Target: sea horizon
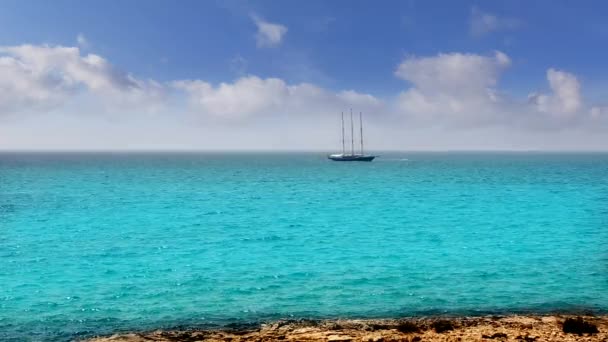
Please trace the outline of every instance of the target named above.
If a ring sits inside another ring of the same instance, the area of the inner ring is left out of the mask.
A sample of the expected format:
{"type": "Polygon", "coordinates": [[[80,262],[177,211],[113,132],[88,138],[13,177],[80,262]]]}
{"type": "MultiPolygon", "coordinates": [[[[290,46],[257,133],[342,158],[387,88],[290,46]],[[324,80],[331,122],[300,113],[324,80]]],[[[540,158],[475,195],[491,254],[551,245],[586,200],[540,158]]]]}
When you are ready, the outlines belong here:
{"type": "MultiPolygon", "coordinates": [[[[264,153],[273,154],[296,153],[313,153],[320,154],[340,153],[343,151],[336,149],[328,149],[324,150],[320,149],[81,149],[0,149],[0,153],[47,153],[51,154],[56,153],[111,153],[115,154],[142,153],[208,153],[212,154],[223,153],[264,153]]],[[[598,149],[574,149],[570,150],[566,149],[451,149],[415,149],[411,150],[405,149],[368,149],[365,153],[377,154],[388,153],[411,153],[415,154],[434,153],[495,153],[499,154],[504,153],[538,153],[557,154],[561,153],[568,154],[601,154],[608,153],[608,150],[598,149]]],[[[358,150],[354,150],[355,155],[361,152],[358,150]]],[[[350,150],[346,150],[345,153],[350,153],[350,150]]]]}

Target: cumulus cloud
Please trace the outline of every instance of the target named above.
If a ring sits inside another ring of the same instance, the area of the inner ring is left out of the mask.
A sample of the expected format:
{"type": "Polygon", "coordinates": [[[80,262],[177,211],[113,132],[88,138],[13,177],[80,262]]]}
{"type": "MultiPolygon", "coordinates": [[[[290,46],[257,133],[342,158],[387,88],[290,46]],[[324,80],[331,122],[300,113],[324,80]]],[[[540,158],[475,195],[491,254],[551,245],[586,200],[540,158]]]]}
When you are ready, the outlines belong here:
{"type": "Polygon", "coordinates": [[[583,105],[580,90],[580,84],[575,75],[562,71],[550,68],[547,72],[547,79],[553,94],[546,94],[532,93],[529,97],[529,101],[534,104],[540,112],[561,116],[573,115],[580,111],[583,105]]]}
{"type": "Polygon", "coordinates": [[[608,110],[604,107],[586,105],[583,100],[580,83],[575,75],[565,71],[549,68],[545,74],[551,93],[532,93],[526,98],[514,98],[500,91],[499,82],[500,76],[511,65],[511,60],[506,54],[497,51],[492,55],[485,56],[474,54],[451,53],[428,57],[408,57],[400,64],[395,72],[396,76],[409,82],[412,86],[399,94],[394,105],[398,114],[407,119],[425,125],[448,127],[473,127],[496,126],[512,128],[527,131],[572,129],[574,127],[590,127],[600,122],[608,122],[608,110]]]}
{"type": "Polygon", "coordinates": [[[474,54],[451,53],[428,57],[408,57],[400,64],[395,72],[396,76],[409,82],[412,86],[398,95],[395,106],[402,117],[424,124],[448,127],[466,126],[471,127],[481,127],[490,125],[529,130],[544,130],[569,128],[588,125],[592,120],[605,122],[606,110],[602,107],[585,106],[581,93],[581,86],[576,76],[570,73],[552,68],[547,70],[546,77],[551,93],[531,93],[527,99],[515,99],[500,91],[499,82],[500,76],[511,65],[511,59],[504,53],[497,51],[492,55],[486,56],[474,54]]]}
{"type": "Polygon", "coordinates": [[[181,106],[182,93],[188,99],[194,114],[231,120],[259,115],[313,115],[332,114],[353,106],[360,110],[377,109],[383,105],[382,101],[371,95],[357,92],[353,90],[333,91],[308,83],[289,84],[280,78],[262,78],[254,76],[241,77],[233,82],[213,84],[203,80],[179,80],[163,83],[152,80],[143,80],[116,68],[107,60],[97,54],[85,54],[77,47],[38,45],[0,46],[0,114],[28,111],[48,111],[66,106],[78,99],[83,99],[79,104],[83,112],[94,112],[108,107],[119,111],[144,112],[161,109],[169,100],[174,105],[181,106]]]}
{"type": "Polygon", "coordinates": [[[94,54],[82,55],[80,49],[76,47],[50,46],[43,45],[0,46],[0,112],[10,112],[25,109],[47,109],[60,105],[78,93],[85,93],[99,99],[106,105],[112,104],[141,106],[155,104],[163,95],[163,87],[157,82],[138,79],[127,73],[119,71],[103,58],[94,54]]]}
{"type": "Polygon", "coordinates": [[[216,86],[201,80],[185,80],[172,82],[174,87],[184,91],[188,94],[193,109],[201,113],[227,119],[241,118],[250,116],[275,114],[280,115],[312,115],[334,113],[349,106],[368,109],[380,107],[382,102],[371,95],[358,93],[352,90],[337,92],[332,92],[311,84],[303,83],[290,85],[278,78],[268,78],[264,79],[254,76],[248,76],[237,79],[234,83],[222,83],[216,86]]]}
{"type": "Polygon", "coordinates": [[[484,12],[476,7],[472,7],[470,19],[470,31],[471,35],[478,37],[488,34],[494,31],[505,30],[513,30],[518,28],[522,25],[519,20],[512,18],[503,18],[490,13],[484,12]]]}
{"type": "Polygon", "coordinates": [[[431,57],[408,57],[399,65],[395,73],[397,77],[409,81],[425,92],[436,92],[449,91],[476,92],[480,89],[495,86],[499,75],[505,67],[510,65],[510,58],[502,52],[497,51],[493,56],[484,56],[472,54],[453,53],[441,54],[431,57]]]}
{"type": "Polygon", "coordinates": [[[501,100],[496,87],[500,75],[511,63],[510,58],[504,53],[497,51],[491,56],[485,56],[473,54],[451,53],[444,53],[431,57],[408,57],[397,68],[395,75],[400,78],[410,82],[413,86],[398,96],[397,105],[400,111],[406,114],[422,120],[479,121],[485,121],[500,112],[501,100]]]}
{"type": "MultiPolygon", "coordinates": [[[[546,74],[549,91],[531,94],[529,98],[514,98],[501,91],[500,79],[512,63],[510,57],[499,51],[487,54],[443,53],[431,56],[407,56],[395,69],[395,76],[404,81],[402,92],[382,98],[356,90],[332,90],[310,83],[291,83],[276,77],[242,76],[230,82],[214,83],[204,79],[176,80],[164,83],[142,79],[114,67],[109,61],[98,55],[84,53],[77,47],[38,45],[0,46],[0,114],[23,112],[56,112],[43,120],[52,121],[50,117],[60,117],[60,121],[81,113],[93,114],[107,107],[134,123],[139,119],[131,114],[156,110],[164,122],[204,119],[207,132],[211,136],[221,136],[226,124],[243,129],[236,136],[245,132],[271,132],[275,137],[266,137],[265,147],[277,141],[290,141],[290,146],[297,146],[311,137],[297,130],[317,131],[319,147],[335,134],[338,114],[351,108],[366,113],[372,135],[374,131],[393,135],[389,138],[378,132],[375,139],[385,139],[388,146],[402,134],[404,127],[416,127],[417,132],[479,132],[477,136],[491,137],[490,130],[500,131],[507,139],[511,133],[542,132],[548,137],[552,132],[571,131],[577,127],[586,132],[608,124],[608,108],[584,103],[580,83],[576,76],[563,70],[548,69],[546,74]],[[189,115],[174,115],[185,110],[189,115]]],[[[465,133],[453,133],[461,139],[467,138],[465,133]]],[[[40,121],[37,116],[30,115],[27,120],[40,121]]],[[[474,146],[472,137],[465,146],[474,146]]],[[[425,134],[419,133],[416,139],[423,139],[425,134]]],[[[410,129],[408,137],[414,137],[410,129]]]]}
{"type": "Polygon", "coordinates": [[[284,37],[288,30],[286,26],[276,23],[272,23],[264,20],[258,16],[252,13],[251,17],[257,27],[256,39],[257,47],[262,48],[275,47],[279,45],[282,41],[284,37]]]}

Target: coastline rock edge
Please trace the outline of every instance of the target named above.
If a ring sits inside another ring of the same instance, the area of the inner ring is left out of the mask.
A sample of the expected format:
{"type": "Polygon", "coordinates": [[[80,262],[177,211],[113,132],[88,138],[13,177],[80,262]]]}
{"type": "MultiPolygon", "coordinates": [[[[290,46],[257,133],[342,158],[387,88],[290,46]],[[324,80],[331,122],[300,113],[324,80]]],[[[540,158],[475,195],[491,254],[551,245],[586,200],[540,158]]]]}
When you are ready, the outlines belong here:
{"type": "Polygon", "coordinates": [[[173,342],[220,341],[242,342],[249,341],[291,341],[376,342],[402,341],[407,342],[439,341],[446,342],[485,341],[542,342],[547,341],[608,341],[608,315],[598,316],[568,316],[564,315],[542,316],[521,316],[499,316],[438,318],[365,319],[305,320],[281,320],[262,324],[256,329],[180,330],[137,332],[88,339],[87,342],[173,342]]]}

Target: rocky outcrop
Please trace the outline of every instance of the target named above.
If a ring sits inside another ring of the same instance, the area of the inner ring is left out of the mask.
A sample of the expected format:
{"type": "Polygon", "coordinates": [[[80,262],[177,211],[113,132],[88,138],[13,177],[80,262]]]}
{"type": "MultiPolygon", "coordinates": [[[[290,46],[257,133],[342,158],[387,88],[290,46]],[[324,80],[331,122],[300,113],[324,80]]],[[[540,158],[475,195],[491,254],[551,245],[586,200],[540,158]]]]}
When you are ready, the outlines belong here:
{"type": "Polygon", "coordinates": [[[293,320],[279,321],[263,324],[256,328],[252,328],[213,330],[156,331],[141,333],[134,333],[94,338],[88,342],[158,342],[229,341],[233,342],[244,341],[254,341],[258,342],[277,341],[389,342],[396,341],[410,342],[425,341],[459,342],[464,341],[513,341],[520,342],[567,341],[608,341],[608,316],[586,317],[551,316],[494,316],[490,317],[424,318],[373,320],[293,320]]]}

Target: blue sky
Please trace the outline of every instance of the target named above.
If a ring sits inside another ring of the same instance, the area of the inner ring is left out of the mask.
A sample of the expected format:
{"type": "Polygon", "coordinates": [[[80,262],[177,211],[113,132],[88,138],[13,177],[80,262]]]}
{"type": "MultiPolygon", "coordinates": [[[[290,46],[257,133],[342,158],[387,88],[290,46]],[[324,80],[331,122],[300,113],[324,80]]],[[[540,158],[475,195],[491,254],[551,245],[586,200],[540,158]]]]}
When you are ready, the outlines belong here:
{"type": "MultiPolygon", "coordinates": [[[[4,1],[0,3],[0,46],[8,48],[3,55],[21,63],[42,63],[30,54],[44,55],[45,62],[34,67],[38,72],[28,84],[43,95],[24,97],[0,107],[9,119],[0,124],[5,133],[2,148],[35,148],[42,144],[64,148],[77,144],[99,148],[106,147],[102,141],[85,143],[77,135],[62,142],[6,138],[27,130],[41,129],[36,122],[63,122],[72,127],[87,125],[82,117],[74,118],[71,112],[95,112],[98,105],[113,102],[121,84],[115,80],[133,77],[138,85],[137,95],[127,94],[128,98],[147,96],[142,102],[164,102],[154,111],[153,124],[187,126],[199,121],[202,127],[230,130],[245,126],[272,135],[282,124],[314,129],[315,123],[331,122],[329,113],[341,106],[346,109],[352,106],[374,111],[369,120],[377,124],[377,136],[384,136],[383,127],[403,124],[405,128],[418,127],[416,132],[448,130],[459,142],[458,134],[479,136],[461,148],[481,148],[491,130],[501,130],[503,138],[487,148],[607,148],[599,137],[582,144],[574,137],[588,135],[597,122],[588,122],[608,115],[606,96],[607,78],[608,4],[600,1],[494,1],[490,2],[444,1],[153,1],[4,1]],[[94,80],[71,74],[75,67],[49,57],[49,48],[72,47],[79,49],[73,63],[86,63],[86,55],[100,56],[108,66],[100,67],[96,76],[110,83],[100,91],[94,80]],[[453,75],[463,79],[436,80],[422,84],[429,78],[450,73],[436,68],[452,68],[455,63],[464,66],[453,75]],[[465,73],[480,68],[484,70],[465,95],[456,89],[468,86],[465,73]],[[251,108],[251,114],[216,120],[228,113],[223,107],[251,108]],[[315,96],[288,88],[308,83],[324,94],[315,96]],[[252,77],[239,88],[253,99],[238,103],[243,96],[232,88],[220,89],[222,83],[232,86],[252,77]],[[296,105],[320,116],[307,120],[297,114],[288,119],[296,105]],[[575,134],[557,146],[542,143],[550,130],[557,140],[575,134]],[[526,137],[524,144],[505,141],[512,131],[526,137]],[[27,44],[48,49],[23,52],[9,49],[27,44]],[[531,113],[530,123],[514,118],[521,112],[531,113]],[[63,80],[52,88],[42,87],[57,76],[63,80]],[[469,112],[483,112],[484,117],[470,118],[469,112]],[[344,94],[345,90],[357,93],[357,100],[344,94]],[[260,44],[260,37],[276,40],[260,44]],[[509,59],[500,63],[497,52],[509,59]],[[495,95],[485,99],[485,88],[495,95]],[[192,103],[203,103],[203,108],[192,108],[192,103]],[[277,79],[285,84],[272,84],[269,79],[277,79]],[[155,100],[147,97],[152,86],[155,100]],[[188,111],[187,119],[175,113],[188,111]],[[246,91],[250,86],[265,92],[246,91]],[[270,31],[259,33],[265,23],[270,31]],[[399,69],[407,60],[411,62],[407,68],[399,69]],[[285,98],[273,95],[285,91],[285,98]]],[[[151,110],[138,105],[113,106],[104,113],[90,114],[117,130],[123,130],[125,144],[144,148],[157,146],[137,143],[143,123],[138,124],[138,115],[151,110]]],[[[284,143],[285,136],[263,142],[258,148],[306,148],[304,138],[284,143]]],[[[224,148],[222,141],[182,141],[174,146],[165,132],[168,147],[224,148]]],[[[405,149],[412,145],[396,136],[377,144],[383,148],[405,149]]],[[[454,146],[448,138],[440,144],[414,144],[416,148],[454,146]]],[[[14,86],[12,70],[0,75],[8,88],[14,86]]],[[[335,137],[329,137],[313,148],[329,148],[335,137]]]]}

